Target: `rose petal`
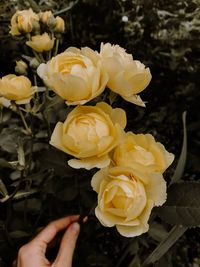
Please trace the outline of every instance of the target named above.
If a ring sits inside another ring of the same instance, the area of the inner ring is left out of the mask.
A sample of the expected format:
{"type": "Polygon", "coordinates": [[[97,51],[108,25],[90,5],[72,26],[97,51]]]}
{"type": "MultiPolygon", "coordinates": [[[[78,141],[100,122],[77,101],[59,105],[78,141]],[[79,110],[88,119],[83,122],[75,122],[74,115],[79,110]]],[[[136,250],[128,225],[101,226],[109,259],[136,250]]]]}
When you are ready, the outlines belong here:
{"type": "Polygon", "coordinates": [[[68,153],[68,150],[64,147],[62,142],[63,130],[63,123],[59,122],[58,122],[55,127],[53,132],[51,136],[50,142],[49,143],[53,146],[61,150],[66,153],[68,153]]]}
{"type": "Polygon", "coordinates": [[[133,237],[141,235],[143,233],[147,232],[149,228],[149,226],[147,222],[149,218],[151,212],[152,206],[153,208],[153,203],[152,201],[148,201],[145,209],[143,213],[139,218],[140,222],[139,225],[136,226],[116,225],[116,227],[118,231],[122,236],[129,237],[133,237]]]}
{"type": "Polygon", "coordinates": [[[91,185],[94,191],[96,191],[98,194],[100,187],[101,181],[107,177],[107,172],[108,174],[107,168],[104,168],[100,170],[94,174],[91,181],[91,185]]]}
{"type": "Polygon", "coordinates": [[[153,200],[155,206],[159,206],[163,204],[166,200],[167,196],[166,190],[167,192],[166,183],[162,175],[163,174],[156,173],[152,173],[154,174],[150,174],[150,177],[149,182],[146,186],[146,191],[148,198],[153,200]]]}
{"type": "Polygon", "coordinates": [[[123,98],[127,101],[142,107],[145,107],[146,106],[145,103],[144,103],[139,95],[133,95],[126,97],[128,96],[121,95],[122,97],[123,98]]]}
{"type": "Polygon", "coordinates": [[[150,72],[149,68],[146,69],[141,71],[141,73],[134,74],[130,79],[129,77],[129,81],[132,85],[133,84],[132,92],[133,94],[137,94],[144,90],[148,85],[149,84],[152,77],[150,72]]]}
{"type": "Polygon", "coordinates": [[[97,168],[104,168],[108,166],[110,162],[110,158],[106,155],[100,158],[95,158],[79,159],[72,159],[68,161],[69,166],[76,169],[84,168],[88,170],[89,170],[96,167],[97,168]]]}

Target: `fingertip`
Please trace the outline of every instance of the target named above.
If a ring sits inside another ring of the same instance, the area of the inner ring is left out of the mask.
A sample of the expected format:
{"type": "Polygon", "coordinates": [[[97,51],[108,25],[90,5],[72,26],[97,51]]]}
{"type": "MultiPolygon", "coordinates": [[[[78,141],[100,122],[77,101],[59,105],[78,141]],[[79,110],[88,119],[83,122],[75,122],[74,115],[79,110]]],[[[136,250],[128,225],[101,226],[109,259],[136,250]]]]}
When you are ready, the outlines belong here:
{"type": "Polygon", "coordinates": [[[79,223],[75,222],[71,224],[70,229],[72,231],[77,235],[78,235],[80,231],[80,227],[79,223]]]}

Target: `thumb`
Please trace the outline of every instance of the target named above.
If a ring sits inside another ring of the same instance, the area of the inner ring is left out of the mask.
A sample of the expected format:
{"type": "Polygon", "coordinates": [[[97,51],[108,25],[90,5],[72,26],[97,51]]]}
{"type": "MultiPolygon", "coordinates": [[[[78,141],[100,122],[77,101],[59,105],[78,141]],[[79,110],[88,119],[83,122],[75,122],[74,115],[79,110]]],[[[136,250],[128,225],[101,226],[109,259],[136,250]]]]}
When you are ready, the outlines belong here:
{"type": "Polygon", "coordinates": [[[76,244],[77,239],[80,231],[80,225],[76,222],[75,222],[71,224],[66,231],[62,239],[59,251],[56,259],[53,266],[55,265],[57,267],[71,267],[72,265],[72,260],[74,251],[76,244]]]}

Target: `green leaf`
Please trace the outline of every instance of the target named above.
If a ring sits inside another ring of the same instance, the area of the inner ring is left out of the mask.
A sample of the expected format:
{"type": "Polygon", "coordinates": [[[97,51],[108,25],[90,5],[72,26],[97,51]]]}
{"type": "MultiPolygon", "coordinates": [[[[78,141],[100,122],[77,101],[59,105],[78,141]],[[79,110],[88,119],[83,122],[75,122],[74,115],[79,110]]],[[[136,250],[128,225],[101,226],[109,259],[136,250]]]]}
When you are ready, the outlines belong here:
{"type": "Polygon", "coordinates": [[[12,168],[12,166],[9,162],[2,158],[0,158],[0,167],[5,168],[12,168]]]}
{"type": "Polygon", "coordinates": [[[128,266],[129,267],[140,267],[141,266],[140,263],[140,259],[138,255],[135,255],[135,256],[131,262],[128,266]]]}
{"type": "Polygon", "coordinates": [[[5,151],[12,154],[16,153],[17,141],[17,137],[19,136],[19,132],[17,130],[13,129],[14,128],[14,124],[13,127],[12,129],[8,128],[5,128],[1,131],[0,136],[0,148],[5,151]]]}
{"type": "Polygon", "coordinates": [[[194,227],[200,225],[200,183],[196,182],[186,182],[174,184],[170,187],[168,191],[168,195],[166,203],[161,207],[155,209],[155,210],[159,217],[165,221],[170,224],[177,225],[181,225],[189,227],[194,227]]]}
{"type": "Polygon", "coordinates": [[[150,225],[150,227],[148,233],[150,237],[159,242],[163,240],[166,236],[167,235],[167,231],[163,225],[157,222],[152,222],[150,225]]]}
{"type": "Polygon", "coordinates": [[[172,246],[184,233],[187,229],[187,227],[181,226],[174,226],[168,234],[166,238],[161,242],[160,243],[155,249],[147,258],[144,262],[143,261],[142,267],[149,266],[147,265],[152,264],[159,260],[172,246]]]}
{"type": "Polygon", "coordinates": [[[6,187],[1,179],[0,180],[0,192],[4,197],[8,195],[8,191],[7,191],[6,187]]]}
{"type": "Polygon", "coordinates": [[[171,180],[171,181],[170,185],[180,180],[183,174],[186,162],[187,152],[187,137],[186,120],[186,111],[184,111],[182,115],[183,125],[183,139],[182,148],[178,163],[173,176],[171,180]]]}
{"type": "Polygon", "coordinates": [[[33,189],[29,190],[31,191],[18,191],[13,198],[16,199],[20,199],[28,197],[38,192],[37,190],[33,189]]]}
{"type": "Polygon", "coordinates": [[[30,233],[24,231],[18,230],[12,232],[11,233],[10,231],[9,236],[14,239],[28,237],[30,236],[30,233]]]}
{"type": "Polygon", "coordinates": [[[17,151],[18,159],[19,167],[18,165],[19,170],[23,170],[25,166],[25,156],[24,151],[23,144],[21,139],[18,140],[18,144],[17,151]]]}

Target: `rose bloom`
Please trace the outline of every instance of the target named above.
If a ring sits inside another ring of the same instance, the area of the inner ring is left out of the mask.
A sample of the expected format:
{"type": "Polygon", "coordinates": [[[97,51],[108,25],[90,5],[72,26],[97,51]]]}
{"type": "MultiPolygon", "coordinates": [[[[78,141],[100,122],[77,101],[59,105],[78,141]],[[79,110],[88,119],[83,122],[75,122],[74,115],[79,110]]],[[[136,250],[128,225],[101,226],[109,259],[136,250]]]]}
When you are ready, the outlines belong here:
{"type": "Polygon", "coordinates": [[[30,81],[27,77],[23,76],[17,76],[13,74],[10,74],[5,76],[0,79],[0,96],[8,100],[9,100],[15,101],[16,104],[24,104],[29,103],[31,98],[35,91],[34,87],[31,86],[31,82],[30,81]]]}
{"type": "Polygon", "coordinates": [[[154,137],[150,134],[135,134],[131,132],[127,132],[124,136],[123,140],[114,150],[112,158],[113,160],[113,164],[119,166],[123,166],[134,167],[136,169],[142,170],[146,172],[158,172],[162,173],[170,166],[174,159],[174,155],[171,153],[169,153],[161,143],[155,141],[154,137]]]}
{"type": "Polygon", "coordinates": [[[41,53],[45,51],[48,51],[52,49],[54,45],[54,39],[51,39],[48,33],[44,33],[41,35],[36,35],[31,37],[31,41],[27,41],[26,44],[30,47],[37,52],[41,53]]]}
{"type": "Polygon", "coordinates": [[[70,47],[64,52],[54,57],[46,64],[42,64],[39,66],[37,71],[39,76],[40,76],[49,88],[50,88],[57,94],[66,101],[66,104],[71,105],[84,104],[99,95],[104,91],[106,84],[108,80],[107,74],[101,69],[101,63],[99,55],[91,49],[86,47],[80,50],[74,47],[70,47]]]}
{"type": "Polygon", "coordinates": [[[109,43],[101,44],[100,55],[102,59],[102,66],[108,74],[109,80],[107,85],[109,89],[118,94],[126,100],[140,106],[145,106],[144,102],[141,99],[137,94],[144,90],[148,85],[151,79],[151,74],[149,68],[145,68],[144,64],[137,60],[133,60],[132,55],[125,52],[125,50],[118,45],[112,45],[109,43]]]}
{"type": "Polygon", "coordinates": [[[166,184],[161,174],[156,173],[146,174],[129,167],[114,167],[112,168],[106,168],[102,169],[95,174],[92,179],[91,184],[93,188],[98,194],[98,205],[95,210],[95,213],[100,222],[107,227],[111,227],[115,226],[120,234],[126,237],[132,237],[140,235],[148,231],[149,226],[148,221],[151,211],[153,207],[162,205],[166,200],[166,184]]]}
{"type": "Polygon", "coordinates": [[[126,116],[125,111],[119,108],[114,109],[106,103],[102,102],[94,106],[78,106],[69,113],[64,123],[58,122],[51,137],[50,144],[63,151],[77,158],[69,160],[68,163],[72,168],[81,168],[90,169],[96,167],[101,168],[109,165],[110,159],[108,154],[119,142],[123,129],[126,125],[126,116]]]}
{"type": "Polygon", "coordinates": [[[39,18],[37,14],[33,12],[34,11],[30,8],[31,9],[27,10],[18,11],[12,16],[11,21],[11,27],[10,34],[14,36],[21,35],[22,31],[24,33],[30,33],[33,29],[36,23],[37,24],[38,24],[39,18]]]}

